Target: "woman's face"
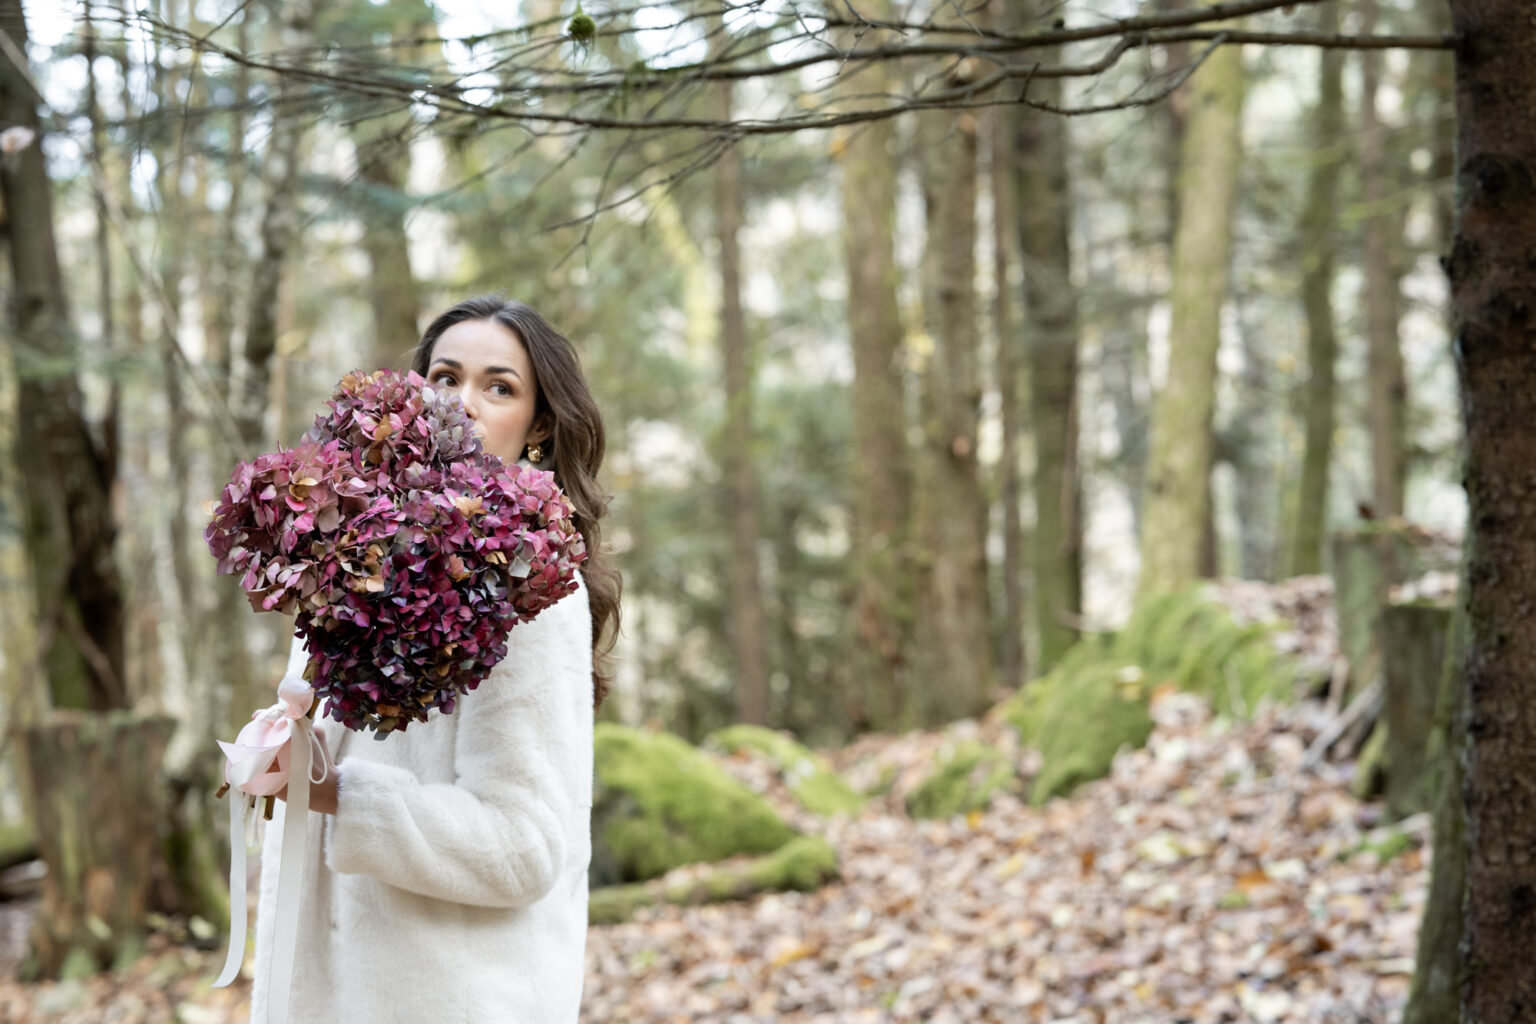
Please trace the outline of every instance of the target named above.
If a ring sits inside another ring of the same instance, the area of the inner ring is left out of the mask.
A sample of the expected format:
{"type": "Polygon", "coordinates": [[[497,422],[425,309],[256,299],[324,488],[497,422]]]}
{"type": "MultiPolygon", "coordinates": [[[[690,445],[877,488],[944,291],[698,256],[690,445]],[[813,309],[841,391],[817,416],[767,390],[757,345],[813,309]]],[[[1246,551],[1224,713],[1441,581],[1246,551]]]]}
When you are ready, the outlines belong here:
{"type": "Polygon", "coordinates": [[[533,428],[537,402],[537,383],[525,346],[517,333],[492,320],[469,320],[452,325],[438,339],[432,351],[426,380],[438,388],[457,393],[482,440],[485,450],[509,465],[520,458],[527,443],[547,440],[547,430],[533,428]]]}

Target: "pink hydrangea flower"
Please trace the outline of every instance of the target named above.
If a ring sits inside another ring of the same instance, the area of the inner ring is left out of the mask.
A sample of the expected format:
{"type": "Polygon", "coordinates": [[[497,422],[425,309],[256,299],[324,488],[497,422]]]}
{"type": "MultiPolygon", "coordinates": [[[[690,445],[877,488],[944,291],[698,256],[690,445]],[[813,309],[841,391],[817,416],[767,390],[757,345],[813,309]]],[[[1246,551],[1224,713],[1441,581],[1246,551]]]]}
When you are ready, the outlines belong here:
{"type": "Polygon", "coordinates": [[[451,713],[459,696],[475,689],[505,655],[507,631],[576,589],[575,572],[587,555],[570,506],[550,473],[524,466],[507,467],[484,451],[460,402],[410,373],[347,374],[301,444],[238,465],[204,534],[221,573],[236,574],[254,608],[293,613],[311,659],[312,682],[329,715],[354,729],[373,729],[382,737],[438,710],[451,713]]]}

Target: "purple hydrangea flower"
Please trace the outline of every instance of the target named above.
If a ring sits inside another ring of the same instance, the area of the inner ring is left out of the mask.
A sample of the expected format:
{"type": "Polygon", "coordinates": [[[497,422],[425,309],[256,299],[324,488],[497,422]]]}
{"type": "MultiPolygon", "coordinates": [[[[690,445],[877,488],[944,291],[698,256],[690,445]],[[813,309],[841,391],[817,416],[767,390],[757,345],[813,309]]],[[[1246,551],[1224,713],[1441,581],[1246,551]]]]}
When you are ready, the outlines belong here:
{"type": "Polygon", "coordinates": [[[374,729],[380,737],[426,719],[432,708],[451,713],[459,696],[474,689],[505,655],[507,631],[576,589],[575,570],[587,557],[572,508],[548,471],[506,465],[484,451],[458,398],[431,388],[417,375],[348,373],[301,444],[238,465],[204,534],[221,573],[238,574],[253,608],[293,612],[310,656],[310,678],[329,715],[353,729],[374,729]]]}

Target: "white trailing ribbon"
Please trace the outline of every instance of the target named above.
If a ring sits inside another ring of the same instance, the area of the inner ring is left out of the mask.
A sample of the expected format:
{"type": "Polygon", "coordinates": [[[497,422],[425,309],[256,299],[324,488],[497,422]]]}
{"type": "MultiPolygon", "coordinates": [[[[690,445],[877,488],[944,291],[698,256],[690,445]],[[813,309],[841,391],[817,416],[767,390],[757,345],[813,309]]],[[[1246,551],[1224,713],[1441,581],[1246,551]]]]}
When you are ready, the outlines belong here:
{"type": "Polygon", "coordinates": [[[244,957],[247,930],[245,888],[246,877],[245,816],[253,812],[256,798],[274,795],[287,786],[285,821],[280,850],[271,976],[268,987],[268,1021],[272,1024],[286,1023],[292,987],[294,954],[305,862],[310,784],[324,781],[333,766],[307,715],[315,698],[310,684],[295,675],[291,668],[278,687],[279,702],[255,713],[233,743],[218,742],[226,757],[225,780],[244,796],[230,793],[230,833],[232,850],[230,880],[230,943],[223,970],[213,987],[227,986],[237,977],[244,957]]]}

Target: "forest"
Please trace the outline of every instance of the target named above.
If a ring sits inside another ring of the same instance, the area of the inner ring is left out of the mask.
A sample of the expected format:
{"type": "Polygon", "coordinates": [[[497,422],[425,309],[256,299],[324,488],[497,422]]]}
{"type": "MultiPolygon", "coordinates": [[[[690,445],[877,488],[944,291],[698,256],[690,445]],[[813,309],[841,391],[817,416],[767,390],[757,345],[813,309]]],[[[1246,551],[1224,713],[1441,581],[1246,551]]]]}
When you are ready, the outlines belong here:
{"type": "Polygon", "coordinates": [[[1525,950],[1536,915],[1536,634],[1536,321],[1536,27],[1523,0],[518,0],[0,0],[0,1020],[245,1022],[252,963],[231,988],[209,989],[232,926],[231,853],[217,747],[271,700],[294,626],[217,573],[203,531],[235,464],[297,442],[349,370],[406,369],[424,326],[461,298],[491,293],[528,303],[573,341],[606,426],[604,542],[624,580],[611,693],[598,711],[584,1018],[642,1021],[1531,1021],[1536,993],[1525,950]]]}

